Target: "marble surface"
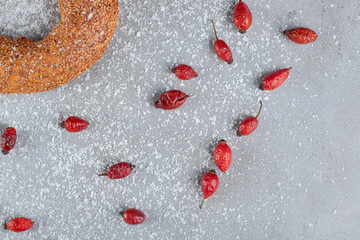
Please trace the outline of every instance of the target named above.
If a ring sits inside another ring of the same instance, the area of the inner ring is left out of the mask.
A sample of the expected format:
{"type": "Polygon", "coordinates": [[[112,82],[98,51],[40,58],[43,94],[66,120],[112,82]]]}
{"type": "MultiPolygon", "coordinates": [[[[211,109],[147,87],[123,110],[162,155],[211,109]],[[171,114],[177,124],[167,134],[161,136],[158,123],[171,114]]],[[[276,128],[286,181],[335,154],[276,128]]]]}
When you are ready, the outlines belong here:
{"type": "MultiPolygon", "coordinates": [[[[70,83],[53,91],[32,95],[0,95],[0,127],[13,126],[19,131],[17,145],[9,155],[0,157],[0,219],[3,223],[13,217],[27,217],[37,222],[31,230],[18,234],[0,229],[0,239],[68,240],[81,239],[295,239],[317,240],[321,239],[352,240],[360,239],[360,163],[359,159],[360,113],[359,95],[360,85],[358,74],[360,67],[360,4],[351,0],[275,1],[256,0],[247,2],[253,13],[254,21],[252,28],[244,36],[237,32],[231,20],[235,1],[175,0],[121,0],[119,22],[114,38],[103,58],[87,72],[70,83]],[[233,150],[233,163],[226,174],[218,172],[221,184],[216,194],[206,201],[202,210],[198,208],[202,198],[199,181],[204,172],[216,167],[212,159],[212,150],[216,141],[225,138],[233,150]],[[167,112],[153,108],[154,100],[162,91],[178,88],[192,96],[180,109],[167,112]],[[262,77],[273,70],[292,66],[293,70],[284,85],[272,92],[262,92],[256,87],[262,77]],[[298,26],[309,27],[319,33],[318,41],[308,45],[296,45],[282,35],[281,30],[298,26]],[[112,181],[98,176],[108,165],[125,160],[136,165],[136,170],[126,179],[112,181]],[[236,127],[244,116],[257,114],[259,100],[263,100],[264,106],[258,129],[253,135],[240,138],[236,137],[236,127]],[[230,66],[218,59],[212,48],[214,37],[210,20],[215,19],[219,37],[226,41],[233,51],[234,64],[230,66]],[[74,135],[59,129],[58,122],[70,115],[76,115],[89,121],[92,125],[85,131],[74,135]],[[133,206],[143,211],[148,216],[144,224],[136,226],[126,225],[119,214],[120,210],[133,206]],[[169,69],[180,63],[190,64],[199,74],[199,78],[185,82],[176,79],[169,69]]],[[[0,0],[0,34],[12,37],[26,36],[34,40],[44,38],[60,19],[56,0],[0,0]]]]}

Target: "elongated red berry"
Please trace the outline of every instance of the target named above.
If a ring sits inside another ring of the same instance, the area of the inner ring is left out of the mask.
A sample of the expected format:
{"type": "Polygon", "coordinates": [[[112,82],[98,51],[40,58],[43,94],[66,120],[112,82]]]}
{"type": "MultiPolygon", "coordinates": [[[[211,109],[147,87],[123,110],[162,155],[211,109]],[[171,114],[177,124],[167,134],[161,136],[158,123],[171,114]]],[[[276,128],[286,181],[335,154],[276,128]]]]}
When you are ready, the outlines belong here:
{"type": "Polygon", "coordinates": [[[140,224],[144,222],[145,220],[145,214],[139,210],[132,208],[130,209],[128,209],[123,212],[122,216],[124,220],[127,224],[134,225],[140,224]]]}
{"type": "Polygon", "coordinates": [[[285,30],[284,33],[289,39],[296,43],[301,44],[307,44],[313,42],[317,39],[318,35],[312,30],[307,28],[297,28],[295,29],[289,30],[285,30]]]}
{"type": "Polygon", "coordinates": [[[250,135],[251,133],[255,131],[258,125],[258,118],[261,112],[262,108],[262,101],[260,101],[260,108],[258,114],[257,113],[256,117],[250,116],[252,117],[248,117],[241,122],[239,127],[237,135],[240,136],[246,135],[250,135]]]}
{"type": "Polygon", "coordinates": [[[60,123],[60,126],[70,132],[79,132],[86,129],[89,125],[90,124],[86,121],[77,117],[73,116],[69,117],[64,122],[60,123]]]}
{"type": "Polygon", "coordinates": [[[179,107],[184,104],[186,100],[189,96],[182,92],[177,90],[171,90],[162,94],[158,100],[157,102],[156,100],[155,106],[156,108],[160,108],[166,110],[170,110],[175,109],[179,107]]]}
{"type": "Polygon", "coordinates": [[[4,229],[9,230],[15,232],[22,232],[27,230],[31,228],[34,224],[34,222],[29,219],[25,218],[14,218],[6,224],[4,225],[4,229]]]}
{"type": "Polygon", "coordinates": [[[215,163],[217,166],[222,172],[226,172],[230,166],[232,158],[232,153],[231,149],[228,145],[225,140],[220,140],[218,144],[215,148],[213,155],[215,163]]]}
{"type": "Polygon", "coordinates": [[[219,40],[217,34],[215,26],[213,19],[212,21],[213,27],[216,39],[216,40],[214,43],[214,48],[215,52],[221,59],[229,64],[232,64],[233,62],[233,58],[232,53],[229,47],[223,40],[219,40]]]}
{"type": "Polygon", "coordinates": [[[198,75],[193,68],[187,65],[180,65],[176,67],[172,70],[173,74],[174,72],[178,78],[182,80],[187,80],[198,77],[198,75]]]}
{"type": "Polygon", "coordinates": [[[250,28],[252,24],[252,14],[248,6],[244,2],[240,0],[237,4],[235,8],[233,16],[233,20],[234,24],[238,27],[240,33],[244,34],[250,28]]]}
{"type": "Polygon", "coordinates": [[[209,172],[204,175],[201,181],[201,186],[203,194],[203,199],[201,203],[200,208],[201,209],[203,204],[205,200],[206,199],[213,195],[216,191],[219,185],[219,179],[217,175],[215,170],[210,170],[209,172]]]}
{"type": "Polygon", "coordinates": [[[135,166],[129,163],[124,162],[120,162],[108,168],[105,174],[98,174],[98,176],[106,176],[111,179],[119,179],[127,177],[132,171],[135,167],[135,166]]]}
{"type": "Polygon", "coordinates": [[[279,87],[288,77],[292,68],[290,67],[291,68],[284,69],[274,72],[271,73],[266,76],[262,82],[259,87],[260,90],[273,90],[279,87]]]}
{"type": "Polygon", "coordinates": [[[5,155],[6,155],[10,152],[9,151],[13,149],[16,143],[17,136],[16,129],[11,127],[7,127],[9,128],[6,128],[1,137],[0,144],[2,149],[2,153],[5,155]]]}

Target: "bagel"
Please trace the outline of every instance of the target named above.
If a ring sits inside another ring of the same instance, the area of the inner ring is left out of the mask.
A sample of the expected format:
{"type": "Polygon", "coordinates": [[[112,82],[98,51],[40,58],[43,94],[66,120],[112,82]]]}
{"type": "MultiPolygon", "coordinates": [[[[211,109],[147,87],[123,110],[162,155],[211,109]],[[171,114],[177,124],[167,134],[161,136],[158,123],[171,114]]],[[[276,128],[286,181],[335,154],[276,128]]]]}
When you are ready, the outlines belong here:
{"type": "Polygon", "coordinates": [[[100,59],[110,42],[115,30],[118,21],[119,7],[118,0],[58,0],[59,9],[61,16],[61,21],[54,28],[45,39],[34,42],[24,37],[13,39],[3,36],[0,37],[0,93],[4,94],[21,93],[35,93],[47,91],[58,87],[69,82],[90,68],[96,61],[100,59]]]}

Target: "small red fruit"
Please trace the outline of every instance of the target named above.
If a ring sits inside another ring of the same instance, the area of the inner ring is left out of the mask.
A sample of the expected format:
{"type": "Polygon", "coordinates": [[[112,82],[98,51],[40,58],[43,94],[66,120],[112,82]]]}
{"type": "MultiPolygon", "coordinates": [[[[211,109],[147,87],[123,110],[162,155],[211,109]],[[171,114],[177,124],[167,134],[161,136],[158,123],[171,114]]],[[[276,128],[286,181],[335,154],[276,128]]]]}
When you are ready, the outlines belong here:
{"type": "Polygon", "coordinates": [[[65,128],[67,131],[72,132],[79,132],[86,129],[89,125],[90,124],[86,121],[74,116],[73,116],[66,118],[66,121],[62,121],[64,122],[60,123],[60,127],[65,128]]]}
{"type": "Polygon", "coordinates": [[[233,64],[233,60],[232,53],[229,47],[223,40],[219,40],[217,34],[215,26],[213,19],[212,21],[213,27],[216,39],[216,40],[214,43],[214,49],[217,55],[223,60],[229,64],[233,64]]]}
{"type": "Polygon", "coordinates": [[[240,33],[244,34],[250,28],[252,24],[252,14],[249,8],[245,3],[240,0],[238,4],[236,5],[233,16],[233,20],[234,24],[238,27],[240,33]]]}
{"type": "Polygon", "coordinates": [[[98,174],[98,176],[106,176],[111,179],[119,179],[127,177],[132,171],[135,167],[134,165],[124,162],[120,162],[108,168],[105,174],[98,174]]]}
{"type": "Polygon", "coordinates": [[[145,214],[139,210],[132,208],[124,211],[122,215],[123,218],[126,223],[132,225],[136,225],[144,222],[145,220],[145,214]]]}
{"type": "Polygon", "coordinates": [[[26,218],[14,218],[6,224],[4,225],[4,229],[9,230],[15,232],[22,232],[27,230],[31,228],[34,224],[34,222],[26,218]]]}
{"type": "Polygon", "coordinates": [[[317,39],[318,35],[312,30],[307,28],[297,28],[295,29],[289,30],[285,30],[284,33],[289,39],[296,43],[301,44],[307,44],[313,42],[317,39]]]}
{"type": "Polygon", "coordinates": [[[226,172],[230,166],[232,158],[232,153],[231,149],[228,145],[225,140],[220,140],[214,151],[213,155],[215,163],[217,166],[222,172],[226,172]]]}
{"type": "Polygon", "coordinates": [[[288,77],[292,68],[290,67],[291,68],[284,69],[274,72],[271,73],[266,76],[262,82],[259,87],[260,90],[273,90],[279,87],[288,77]]]}
{"type": "Polygon", "coordinates": [[[160,108],[166,110],[170,110],[175,109],[179,107],[184,104],[186,100],[189,96],[182,92],[177,90],[171,90],[166,92],[161,95],[158,101],[156,101],[155,106],[156,108],[160,108]]]}
{"type": "Polygon", "coordinates": [[[262,108],[262,101],[260,101],[260,108],[258,113],[255,118],[252,116],[245,119],[241,122],[239,127],[237,135],[240,137],[241,136],[245,135],[249,135],[256,130],[256,129],[258,125],[258,119],[257,119],[261,112],[262,108]]]}
{"type": "Polygon", "coordinates": [[[203,204],[205,200],[206,199],[213,195],[216,191],[219,185],[219,179],[215,171],[216,170],[210,170],[209,172],[204,175],[201,181],[201,186],[203,194],[203,199],[201,203],[200,208],[201,209],[203,204]]]}
{"type": "Polygon", "coordinates": [[[2,149],[2,153],[5,155],[7,155],[11,149],[13,149],[16,143],[17,133],[16,134],[16,129],[11,127],[7,127],[9,128],[6,128],[1,137],[0,144],[2,149]]]}
{"type": "Polygon", "coordinates": [[[178,78],[182,80],[187,80],[198,77],[198,75],[193,68],[187,65],[180,65],[176,67],[172,70],[173,74],[174,72],[178,78]]]}

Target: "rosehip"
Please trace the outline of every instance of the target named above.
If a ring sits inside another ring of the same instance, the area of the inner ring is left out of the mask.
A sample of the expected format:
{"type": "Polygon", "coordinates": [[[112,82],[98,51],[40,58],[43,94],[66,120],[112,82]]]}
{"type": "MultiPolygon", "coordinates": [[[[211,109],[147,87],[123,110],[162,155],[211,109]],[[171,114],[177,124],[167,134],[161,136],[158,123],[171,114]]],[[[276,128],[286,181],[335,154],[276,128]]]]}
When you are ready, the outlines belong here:
{"type": "Polygon", "coordinates": [[[273,90],[279,87],[288,77],[292,68],[290,67],[291,68],[284,69],[274,72],[271,73],[266,76],[262,82],[259,87],[260,90],[273,90]]]}
{"type": "Polygon", "coordinates": [[[145,214],[139,210],[132,208],[124,211],[122,215],[123,218],[126,223],[132,225],[136,225],[144,222],[145,220],[145,214]]]}
{"type": "Polygon", "coordinates": [[[193,68],[187,65],[180,65],[176,67],[172,70],[173,74],[174,72],[178,78],[182,80],[187,80],[198,77],[198,75],[193,68]]]}
{"type": "Polygon", "coordinates": [[[155,106],[156,108],[160,108],[166,110],[170,110],[175,109],[179,107],[184,104],[186,100],[189,96],[182,92],[177,90],[173,90],[165,92],[161,95],[158,101],[156,101],[155,106]]]}
{"type": "Polygon", "coordinates": [[[10,152],[9,151],[13,149],[16,143],[17,133],[16,134],[16,129],[11,127],[7,127],[9,128],[6,128],[1,137],[0,144],[2,149],[2,153],[5,155],[6,155],[10,152]]]}
{"type": "Polygon", "coordinates": [[[217,34],[215,26],[213,19],[212,21],[213,27],[216,39],[216,40],[214,43],[214,49],[216,54],[223,60],[229,64],[232,64],[233,62],[232,52],[231,51],[229,47],[223,40],[219,40],[217,34]]]}
{"type": "Polygon", "coordinates": [[[4,225],[4,229],[9,230],[15,232],[22,232],[27,230],[31,228],[34,224],[34,222],[26,218],[14,218],[6,224],[4,225]]]}
{"type": "Polygon", "coordinates": [[[227,144],[225,140],[220,140],[214,151],[213,155],[215,163],[219,169],[223,172],[226,172],[230,166],[232,158],[232,153],[231,149],[227,144]]]}
{"type": "Polygon", "coordinates": [[[284,33],[289,39],[296,43],[301,44],[307,44],[313,42],[317,39],[318,35],[312,30],[307,28],[295,28],[297,29],[289,30],[285,30],[284,33]]]}
{"type": "Polygon", "coordinates": [[[79,132],[86,129],[89,125],[90,124],[86,121],[74,116],[70,116],[72,117],[68,117],[65,122],[60,123],[60,127],[65,128],[67,131],[72,132],[79,132]]]}
{"type": "Polygon", "coordinates": [[[201,186],[203,194],[203,199],[200,205],[200,210],[205,200],[206,199],[213,195],[216,191],[219,185],[219,179],[215,171],[216,170],[210,170],[209,172],[204,175],[201,181],[201,186]]]}
{"type": "Polygon", "coordinates": [[[252,117],[252,116],[245,119],[241,122],[239,127],[237,135],[240,137],[240,136],[245,135],[249,135],[256,130],[256,129],[258,125],[258,119],[257,119],[261,112],[262,108],[262,101],[260,101],[260,108],[258,114],[257,113],[256,117],[252,117]]]}
{"type": "Polygon", "coordinates": [[[250,28],[252,24],[252,14],[249,8],[245,3],[240,0],[238,4],[236,5],[233,16],[233,20],[234,24],[238,27],[240,33],[244,34],[250,28]]]}
{"type": "Polygon", "coordinates": [[[98,176],[106,176],[111,179],[119,179],[127,177],[132,171],[135,167],[134,165],[124,162],[120,162],[108,168],[105,174],[98,174],[98,176]]]}

